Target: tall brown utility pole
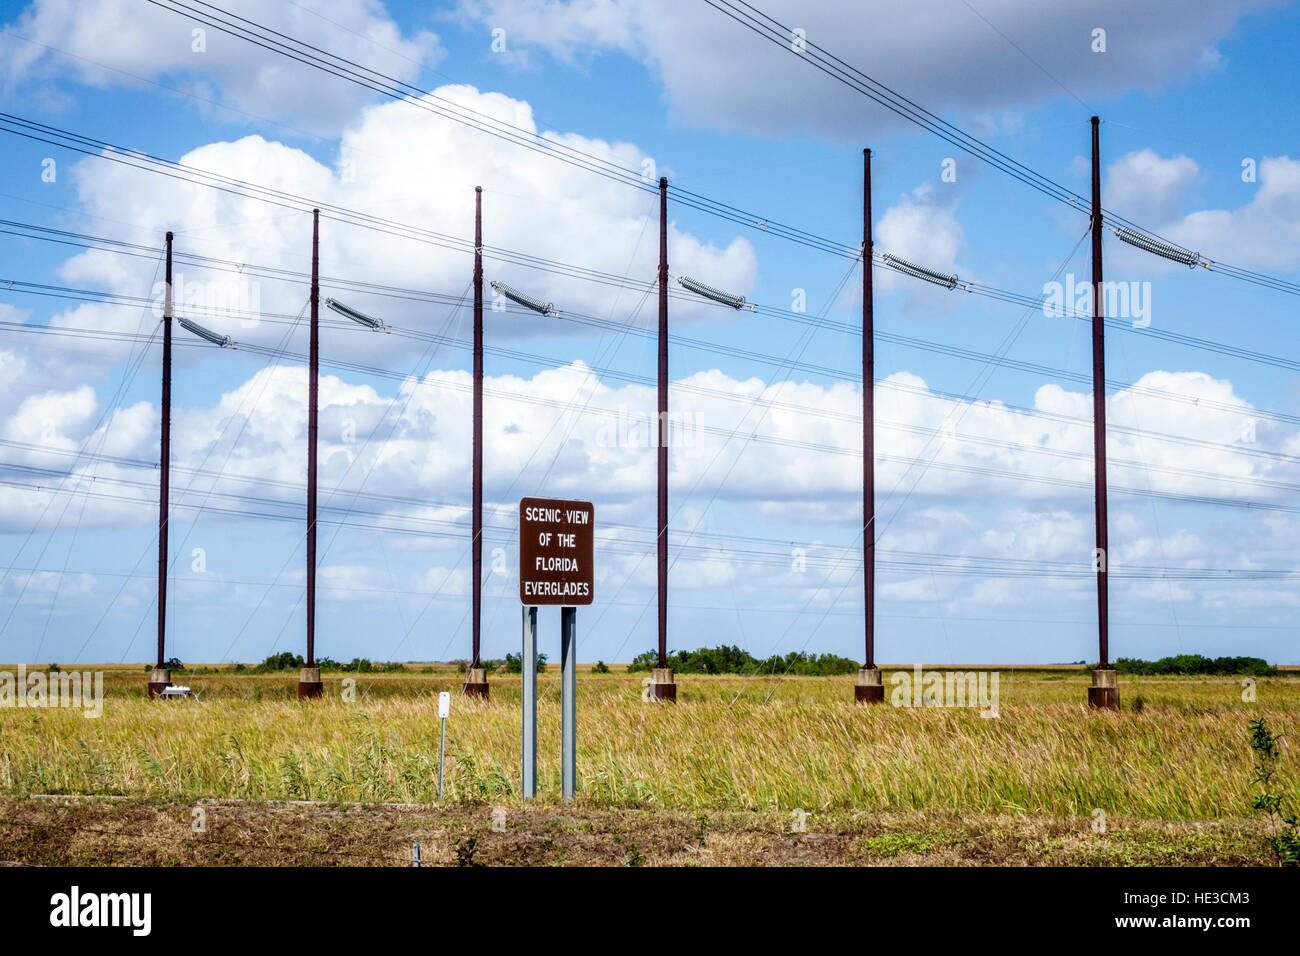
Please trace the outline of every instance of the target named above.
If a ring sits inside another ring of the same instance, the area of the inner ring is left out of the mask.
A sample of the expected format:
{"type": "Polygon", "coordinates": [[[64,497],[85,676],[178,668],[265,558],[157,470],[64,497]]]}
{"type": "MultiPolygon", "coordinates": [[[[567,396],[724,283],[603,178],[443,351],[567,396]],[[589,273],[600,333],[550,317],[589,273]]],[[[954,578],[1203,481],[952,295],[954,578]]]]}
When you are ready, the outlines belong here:
{"type": "Polygon", "coordinates": [[[319,668],[315,665],[314,649],[316,573],[317,558],[316,551],[318,404],[319,328],[319,209],[314,209],[310,301],[308,445],[307,504],[307,597],[307,655],[305,665],[301,672],[298,687],[298,699],[318,698],[323,692],[319,668]]]}
{"type": "Polygon", "coordinates": [[[668,507],[668,286],[667,233],[667,178],[660,177],[660,194],[659,267],[658,272],[659,299],[658,354],[658,423],[657,474],[658,630],[657,666],[652,673],[652,698],[676,702],[676,689],[672,669],[667,666],[668,507]]]}
{"type": "Polygon", "coordinates": [[[474,263],[473,280],[474,291],[473,308],[473,391],[472,490],[472,656],[464,687],[466,696],[487,698],[489,691],[485,670],[480,663],[482,564],[483,421],[483,290],[481,205],[482,187],[476,187],[474,263]]]}
{"type": "Polygon", "coordinates": [[[1099,660],[1088,695],[1089,705],[1106,709],[1116,709],[1119,705],[1119,693],[1115,672],[1109,664],[1108,631],[1108,583],[1107,579],[1108,541],[1106,465],[1106,430],[1103,269],[1102,264],[1102,235],[1103,221],[1101,205],[1099,133],[1099,118],[1091,117],[1092,138],[1091,223],[1093,308],[1092,327],[1094,437],[1094,466],[1096,547],[1094,561],[1097,573],[1099,660]]]}
{"type": "Polygon", "coordinates": [[[173,233],[169,231],[166,235],[165,282],[163,320],[160,468],[158,527],[158,543],[157,648],[156,663],[148,681],[147,696],[151,698],[158,696],[171,684],[169,671],[165,665],[165,632],[167,601],[170,444],[172,321],[173,305],[172,285],[173,281],[172,262],[173,233]]]}
{"type": "Polygon", "coordinates": [[[883,685],[880,672],[875,663],[874,631],[875,553],[874,408],[874,341],[871,198],[871,150],[863,149],[864,186],[862,264],[863,272],[862,301],[863,505],[864,603],[865,660],[860,670],[855,690],[855,702],[872,704],[884,702],[883,685]]]}

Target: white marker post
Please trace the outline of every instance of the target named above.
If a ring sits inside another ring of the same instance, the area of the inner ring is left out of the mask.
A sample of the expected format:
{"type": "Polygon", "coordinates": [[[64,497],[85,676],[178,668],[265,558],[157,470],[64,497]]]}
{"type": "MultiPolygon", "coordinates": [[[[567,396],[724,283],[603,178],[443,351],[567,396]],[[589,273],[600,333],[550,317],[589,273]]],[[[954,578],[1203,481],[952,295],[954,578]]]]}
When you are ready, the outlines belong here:
{"type": "Polygon", "coordinates": [[[441,726],[439,762],[439,783],[438,796],[440,802],[443,798],[443,773],[444,767],[446,723],[450,710],[450,693],[445,691],[439,693],[438,710],[441,726]]]}

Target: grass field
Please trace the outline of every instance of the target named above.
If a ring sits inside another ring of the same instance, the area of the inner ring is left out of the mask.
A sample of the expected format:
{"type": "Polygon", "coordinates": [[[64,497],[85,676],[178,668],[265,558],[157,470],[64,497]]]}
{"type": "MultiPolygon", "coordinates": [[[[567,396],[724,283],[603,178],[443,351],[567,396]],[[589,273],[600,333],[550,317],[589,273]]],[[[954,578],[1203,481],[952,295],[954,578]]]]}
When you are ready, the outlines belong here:
{"type": "MultiPolygon", "coordinates": [[[[559,674],[539,677],[539,802],[527,808],[519,798],[519,679],[495,675],[490,702],[457,699],[448,726],[444,809],[437,808],[438,690],[460,691],[456,673],[357,675],[354,702],[344,701],[342,678],[326,676],[326,698],[303,705],[294,699],[296,675],[174,675],[200,692],[199,702],[148,702],[142,671],[108,671],[103,717],[88,720],[72,709],[0,709],[0,789],[6,826],[0,845],[33,850],[32,829],[90,815],[102,829],[137,811],[166,822],[206,800],[227,808],[217,815],[259,832],[258,814],[281,823],[285,812],[316,821],[292,831],[301,835],[351,819],[339,808],[273,812],[260,801],[423,805],[401,810],[386,834],[417,818],[447,830],[445,845],[430,835],[433,857],[455,863],[465,827],[482,834],[483,861],[556,862],[533,845],[550,838],[562,862],[594,861],[578,839],[589,825],[627,834],[602,862],[639,862],[626,848],[634,842],[644,862],[678,862],[690,831],[702,829],[736,862],[780,862],[783,854],[763,842],[824,836],[818,851],[800,850],[807,862],[1075,862],[1268,862],[1262,821],[1250,817],[1253,771],[1246,722],[1260,715],[1289,742],[1300,739],[1300,680],[1289,676],[1258,680],[1256,702],[1244,703],[1239,679],[1130,678],[1122,681],[1123,710],[1113,714],[1085,709],[1087,676],[1072,670],[1001,670],[999,717],[983,718],[976,709],[854,707],[851,678],[760,679],[681,676],[677,707],[642,702],[639,675],[584,675],[579,683],[578,800],[559,810],[559,674]],[[503,806],[532,836],[513,861],[488,825],[490,810],[503,806]],[[74,803],[31,799],[35,795],[111,795],[125,800],[74,803]],[[807,834],[789,834],[796,810],[808,813],[807,834]],[[1093,831],[1096,809],[1106,814],[1106,833],[1093,831]]],[[[1275,791],[1300,795],[1300,776],[1293,750],[1285,743],[1275,791]]],[[[79,844],[118,860],[109,840],[79,844]]]]}

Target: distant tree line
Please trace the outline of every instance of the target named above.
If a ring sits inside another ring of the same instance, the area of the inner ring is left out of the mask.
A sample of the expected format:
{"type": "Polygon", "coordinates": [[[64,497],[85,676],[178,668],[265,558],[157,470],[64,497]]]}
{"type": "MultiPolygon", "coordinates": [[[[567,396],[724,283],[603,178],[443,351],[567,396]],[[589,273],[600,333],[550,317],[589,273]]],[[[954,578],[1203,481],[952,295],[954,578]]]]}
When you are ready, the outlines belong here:
{"type": "MultiPolygon", "coordinates": [[[[760,659],[737,646],[720,645],[712,648],[701,648],[694,651],[674,651],[667,655],[667,665],[679,674],[719,674],[764,673],[816,676],[841,675],[856,673],[860,666],[857,661],[831,654],[812,655],[797,651],[760,659]]],[[[649,671],[658,666],[657,651],[651,650],[636,656],[628,668],[628,672],[649,671]]]]}
{"type": "MultiPolygon", "coordinates": [[[[737,646],[721,645],[692,651],[672,651],[667,658],[667,665],[679,674],[786,674],[804,676],[830,676],[856,673],[860,665],[854,660],[831,654],[814,655],[801,652],[758,658],[737,646]]],[[[1212,658],[1197,654],[1183,654],[1151,661],[1134,658],[1118,658],[1113,665],[1118,672],[1135,675],[1277,676],[1279,671],[1262,658],[1241,656],[1212,658]]],[[[406,666],[400,662],[377,662],[357,657],[344,664],[324,656],[316,662],[322,672],[382,673],[403,671],[406,666]]],[[[273,673],[300,669],[306,665],[302,655],[287,651],[268,656],[264,661],[250,668],[242,663],[235,666],[237,673],[273,673]]],[[[504,660],[482,660],[481,664],[489,672],[500,670],[514,674],[523,671],[519,655],[507,654],[504,660]]],[[[628,667],[628,672],[648,672],[657,666],[657,651],[651,650],[636,656],[628,667]]],[[[184,665],[174,657],[164,665],[174,671],[184,669],[184,665]]],[[[547,655],[538,654],[538,673],[546,671],[547,655]]],[[[599,661],[593,672],[608,673],[608,666],[599,661]]],[[[469,661],[456,661],[460,673],[466,673],[469,661]]],[[[205,667],[193,673],[207,673],[205,667]]]]}
{"type": "MultiPolygon", "coordinates": [[[[401,671],[405,666],[400,662],[375,662],[362,658],[355,658],[347,663],[342,663],[327,657],[317,659],[316,665],[322,672],[342,672],[375,673],[401,671]]],[[[288,651],[268,656],[263,662],[250,669],[255,673],[267,673],[301,669],[306,666],[302,656],[288,651]]]]}
{"type": "Polygon", "coordinates": [[[1197,654],[1183,654],[1150,661],[1133,658],[1119,658],[1113,663],[1117,672],[1139,675],[1227,675],[1274,676],[1278,674],[1277,668],[1268,664],[1265,659],[1254,657],[1223,657],[1211,658],[1197,654]]]}
{"type": "MultiPolygon", "coordinates": [[[[505,673],[516,674],[522,674],[523,670],[522,655],[515,655],[507,652],[503,665],[505,673]]],[[[544,653],[537,653],[536,673],[545,673],[547,665],[547,655],[544,653]]]]}

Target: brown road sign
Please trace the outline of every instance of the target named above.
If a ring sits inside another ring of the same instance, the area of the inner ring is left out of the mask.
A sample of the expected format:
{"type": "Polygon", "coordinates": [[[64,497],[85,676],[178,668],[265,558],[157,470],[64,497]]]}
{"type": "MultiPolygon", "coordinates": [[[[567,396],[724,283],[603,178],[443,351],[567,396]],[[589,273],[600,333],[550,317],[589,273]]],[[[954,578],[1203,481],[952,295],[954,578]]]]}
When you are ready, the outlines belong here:
{"type": "Polygon", "coordinates": [[[520,502],[519,572],[521,602],[525,605],[587,606],[593,604],[594,584],[594,505],[590,502],[559,499],[523,498],[520,502]]]}

